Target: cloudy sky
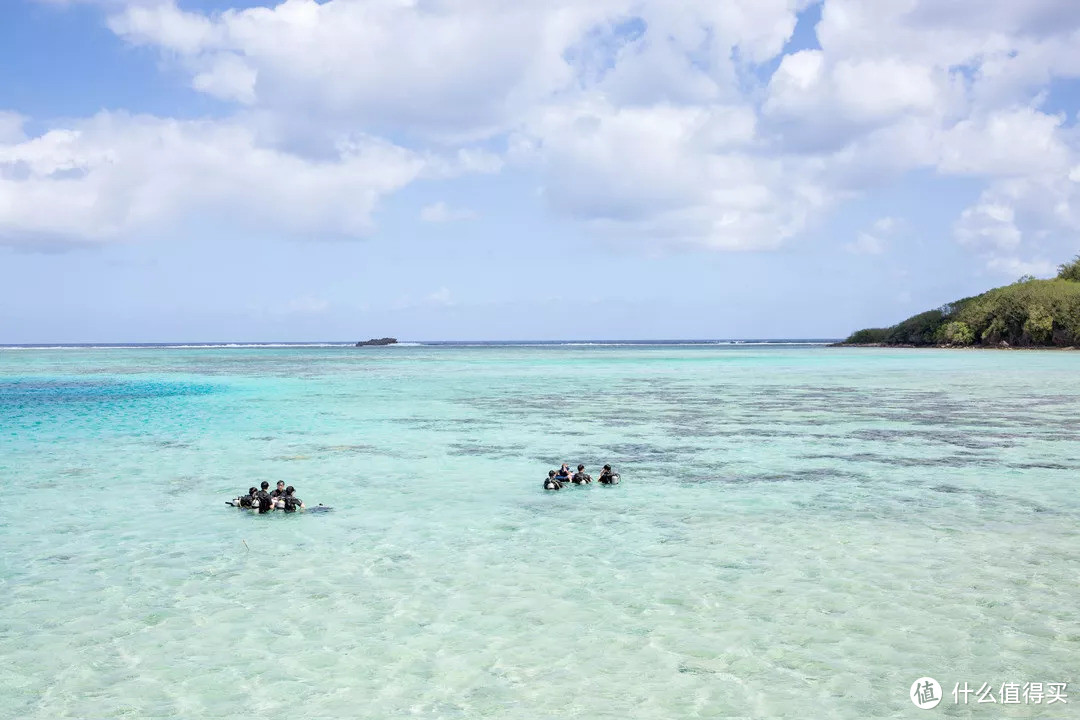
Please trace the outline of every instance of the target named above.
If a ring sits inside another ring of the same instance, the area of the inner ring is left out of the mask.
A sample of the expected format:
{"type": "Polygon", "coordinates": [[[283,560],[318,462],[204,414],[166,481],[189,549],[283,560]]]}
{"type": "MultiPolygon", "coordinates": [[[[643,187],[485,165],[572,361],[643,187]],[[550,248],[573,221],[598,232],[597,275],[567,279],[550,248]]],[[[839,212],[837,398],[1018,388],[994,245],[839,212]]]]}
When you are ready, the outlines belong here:
{"type": "Polygon", "coordinates": [[[1030,274],[1045,275],[1080,250],[1080,2],[1067,0],[325,0],[4,0],[0,6],[0,343],[126,341],[345,340],[388,334],[411,339],[835,337],[861,326],[889,324],[915,312],[1030,274]]]}

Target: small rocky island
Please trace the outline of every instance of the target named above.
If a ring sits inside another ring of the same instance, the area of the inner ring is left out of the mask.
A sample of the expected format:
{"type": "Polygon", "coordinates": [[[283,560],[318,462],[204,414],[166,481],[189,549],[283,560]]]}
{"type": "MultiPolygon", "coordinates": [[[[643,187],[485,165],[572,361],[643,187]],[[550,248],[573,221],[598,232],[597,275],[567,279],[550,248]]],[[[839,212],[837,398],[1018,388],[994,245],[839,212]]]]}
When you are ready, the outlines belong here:
{"type": "Polygon", "coordinates": [[[891,327],[859,330],[837,345],[904,346],[919,347],[1080,347],[1080,255],[1072,261],[1060,266],[1057,277],[1043,280],[1027,276],[1010,285],[993,289],[979,295],[955,301],[939,308],[918,314],[891,327]]]}
{"type": "Polygon", "coordinates": [[[384,346],[398,344],[397,338],[385,337],[383,338],[375,338],[364,341],[360,341],[355,344],[355,347],[376,346],[384,346]]]}

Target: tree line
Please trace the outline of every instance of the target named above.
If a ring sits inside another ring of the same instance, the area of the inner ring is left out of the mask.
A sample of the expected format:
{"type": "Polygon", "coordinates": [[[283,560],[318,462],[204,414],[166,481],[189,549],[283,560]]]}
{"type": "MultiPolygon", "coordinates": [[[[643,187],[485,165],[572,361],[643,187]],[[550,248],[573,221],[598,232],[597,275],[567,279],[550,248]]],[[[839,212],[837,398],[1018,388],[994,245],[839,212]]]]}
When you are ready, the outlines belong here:
{"type": "Polygon", "coordinates": [[[993,289],[979,295],[955,301],[939,308],[915,315],[891,327],[859,330],[844,340],[842,344],[871,344],[917,346],[1000,346],[1004,344],[1021,347],[1080,346],[1080,254],[1071,261],[1060,266],[1056,278],[1042,280],[1027,276],[1010,285],[993,289]]]}

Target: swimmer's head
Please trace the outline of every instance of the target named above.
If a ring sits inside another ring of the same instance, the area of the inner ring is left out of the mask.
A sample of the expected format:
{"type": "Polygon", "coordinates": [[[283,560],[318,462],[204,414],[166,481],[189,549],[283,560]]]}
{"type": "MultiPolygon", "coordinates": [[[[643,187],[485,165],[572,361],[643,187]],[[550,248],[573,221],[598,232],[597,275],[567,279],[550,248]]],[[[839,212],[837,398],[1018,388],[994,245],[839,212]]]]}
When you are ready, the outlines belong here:
{"type": "Polygon", "coordinates": [[[550,470],[548,476],[549,478],[553,478],[556,474],[557,473],[553,470],[550,470]]]}
{"type": "Polygon", "coordinates": [[[278,481],[276,485],[277,489],[281,490],[285,485],[285,481],[278,481]]]}
{"type": "Polygon", "coordinates": [[[269,485],[268,481],[262,481],[261,485],[261,489],[264,490],[268,489],[269,485]]]}
{"type": "Polygon", "coordinates": [[[603,469],[607,470],[611,470],[611,465],[609,464],[605,464],[603,467],[603,469]]]}
{"type": "Polygon", "coordinates": [[[255,487],[250,487],[248,492],[249,496],[253,496],[257,493],[258,489],[255,487]]]}
{"type": "MultiPolygon", "coordinates": [[[[294,495],[292,494],[296,491],[295,490],[294,486],[289,485],[291,486],[286,487],[285,490],[285,494],[289,496],[294,495]]],[[[280,483],[278,484],[282,484],[284,483],[280,483]]]]}
{"type": "Polygon", "coordinates": [[[582,464],[580,464],[576,467],[579,471],[583,471],[585,468],[586,467],[582,464]]]}

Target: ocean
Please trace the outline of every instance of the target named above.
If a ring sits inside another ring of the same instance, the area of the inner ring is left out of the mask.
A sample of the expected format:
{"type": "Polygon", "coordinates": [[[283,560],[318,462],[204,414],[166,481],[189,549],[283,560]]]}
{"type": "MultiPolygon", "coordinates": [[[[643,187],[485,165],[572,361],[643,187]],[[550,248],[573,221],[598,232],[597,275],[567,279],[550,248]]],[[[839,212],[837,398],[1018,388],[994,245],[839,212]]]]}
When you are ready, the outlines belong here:
{"type": "Polygon", "coordinates": [[[338,345],[0,348],[0,598],[0,718],[13,718],[642,718],[1080,717],[1080,354],[1072,352],[843,349],[814,344],[702,343],[445,344],[366,348],[338,345]],[[332,513],[256,516],[224,504],[260,481],[292,483],[305,503],[333,505],[332,513]],[[561,463],[616,466],[623,483],[544,492],[541,478],[561,463]],[[939,707],[924,713],[909,697],[913,682],[925,676],[940,683],[939,707]]]}

